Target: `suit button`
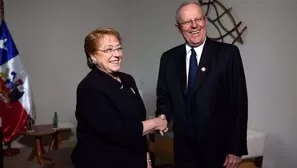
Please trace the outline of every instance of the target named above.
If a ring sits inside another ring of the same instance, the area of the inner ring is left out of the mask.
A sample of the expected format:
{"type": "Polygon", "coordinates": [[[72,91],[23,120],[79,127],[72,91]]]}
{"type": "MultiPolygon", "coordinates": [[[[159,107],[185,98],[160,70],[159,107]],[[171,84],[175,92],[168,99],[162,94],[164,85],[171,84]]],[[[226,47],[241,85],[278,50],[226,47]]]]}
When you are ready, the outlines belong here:
{"type": "Polygon", "coordinates": [[[187,117],[184,117],[184,121],[188,120],[187,119],[187,117]]]}

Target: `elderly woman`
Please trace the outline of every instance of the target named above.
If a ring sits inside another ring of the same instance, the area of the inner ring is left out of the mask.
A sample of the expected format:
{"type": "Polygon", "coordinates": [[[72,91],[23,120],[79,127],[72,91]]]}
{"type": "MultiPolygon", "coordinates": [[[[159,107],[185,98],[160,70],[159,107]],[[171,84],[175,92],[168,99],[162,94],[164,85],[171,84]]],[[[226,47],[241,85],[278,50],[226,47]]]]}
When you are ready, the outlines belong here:
{"type": "Polygon", "coordinates": [[[115,30],[111,28],[99,28],[89,33],[85,38],[84,48],[88,63],[91,70],[79,84],[77,90],[76,118],[78,123],[77,128],[77,144],[72,154],[72,158],[75,168],[117,168],[121,167],[138,168],[147,168],[151,167],[145,134],[155,130],[166,131],[167,127],[167,121],[163,118],[159,117],[154,119],[146,120],[146,111],[142,100],[137,88],[134,78],[130,75],[119,71],[123,55],[123,51],[120,34],[115,30]]]}

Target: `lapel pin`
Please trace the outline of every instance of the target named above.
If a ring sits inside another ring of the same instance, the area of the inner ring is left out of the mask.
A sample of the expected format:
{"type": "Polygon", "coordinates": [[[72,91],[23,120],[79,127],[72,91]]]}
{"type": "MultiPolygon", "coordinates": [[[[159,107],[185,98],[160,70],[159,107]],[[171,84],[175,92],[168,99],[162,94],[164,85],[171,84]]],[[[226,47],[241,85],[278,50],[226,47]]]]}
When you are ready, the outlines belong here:
{"type": "Polygon", "coordinates": [[[207,68],[203,67],[202,66],[201,71],[205,72],[207,70],[205,69],[207,68]]]}
{"type": "Polygon", "coordinates": [[[134,95],[135,93],[135,92],[133,88],[131,86],[130,90],[131,90],[134,95]]]}

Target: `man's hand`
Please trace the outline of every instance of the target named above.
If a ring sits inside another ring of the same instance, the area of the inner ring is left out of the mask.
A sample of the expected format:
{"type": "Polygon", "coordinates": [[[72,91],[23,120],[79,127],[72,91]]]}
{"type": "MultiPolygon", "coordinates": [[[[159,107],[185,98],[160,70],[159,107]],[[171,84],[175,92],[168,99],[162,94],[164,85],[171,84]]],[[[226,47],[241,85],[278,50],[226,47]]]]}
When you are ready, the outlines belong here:
{"type": "Polygon", "coordinates": [[[241,161],[241,157],[230,154],[227,154],[225,161],[223,166],[226,166],[226,168],[238,168],[241,161]]]}
{"type": "MultiPolygon", "coordinates": [[[[156,126],[155,130],[159,130],[157,131],[162,132],[166,130],[167,128],[167,123],[168,125],[166,118],[165,120],[165,116],[159,116],[153,119],[155,122],[156,126]]],[[[163,135],[162,133],[161,135],[163,135]]]]}
{"type": "Polygon", "coordinates": [[[166,117],[163,113],[162,115],[159,115],[158,118],[159,118],[166,121],[167,125],[166,123],[166,128],[161,130],[159,130],[159,132],[163,137],[164,133],[168,132],[168,123],[166,119],[166,117]]]}

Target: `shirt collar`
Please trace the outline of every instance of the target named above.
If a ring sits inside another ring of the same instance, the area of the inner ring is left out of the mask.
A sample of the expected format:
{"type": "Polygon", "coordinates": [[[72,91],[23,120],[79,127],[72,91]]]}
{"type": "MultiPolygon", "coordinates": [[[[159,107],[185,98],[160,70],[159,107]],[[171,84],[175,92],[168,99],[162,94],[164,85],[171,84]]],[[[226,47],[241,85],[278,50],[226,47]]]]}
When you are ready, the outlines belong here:
{"type": "MultiPolygon", "coordinates": [[[[198,50],[202,51],[203,48],[206,40],[206,36],[203,42],[200,46],[196,47],[193,47],[196,52],[196,54],[198,50]]],[[[190,46],[186,43],[185,45],[186,47],[186,53],[189,53],[190,52],[192,47],[190,46]]]]}

